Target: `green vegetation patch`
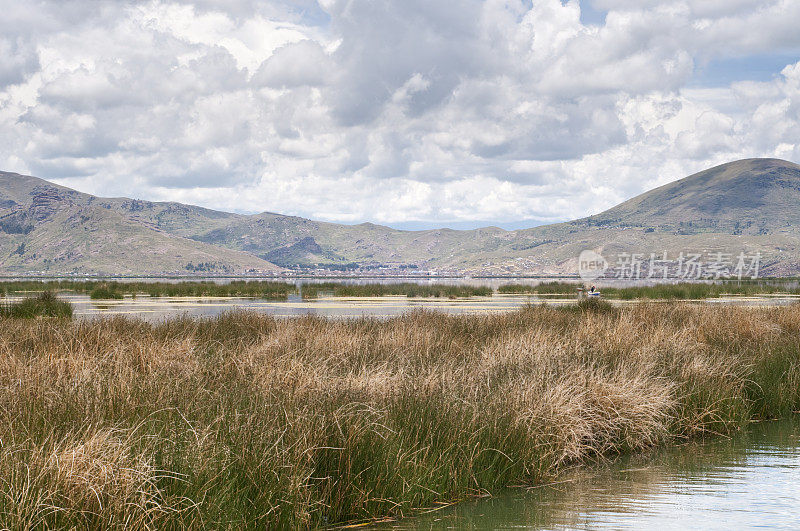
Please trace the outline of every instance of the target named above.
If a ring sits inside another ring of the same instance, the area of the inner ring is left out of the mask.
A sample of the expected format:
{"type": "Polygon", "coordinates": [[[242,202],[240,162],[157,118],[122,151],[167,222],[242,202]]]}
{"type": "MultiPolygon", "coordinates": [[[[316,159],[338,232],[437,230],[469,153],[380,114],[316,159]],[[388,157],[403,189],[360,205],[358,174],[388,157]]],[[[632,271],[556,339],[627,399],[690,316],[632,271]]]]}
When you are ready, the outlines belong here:
{"type": "Polygon", "coordinates": [[[73,310],[72,306],[69,302],[58,299],[52,292],[47,291],[35,297],[29,297],[13,303],[7,302],[0,306],[0,316],[5,318],[24,319],[30,319],[38,317],[72,318],[73,310]]]}
{"type": "MultiPolygon", "coordinates": [[[[234,281],[224,284],[208,281],[154,282],[82,281],[65,281],[21,281],[0,283],[0,292],[4,293],[49,290],[54,291],[72,291],[78,293],[89,293],[92,299],[121,299],[124,294],[137,295],[142,294],[154,297],[245,297],[285,300],[289,294],[298,292],[296,286],[287,282],[273,281],[234,281]]],[[[317,298],[322,294],[330,293],[336,296],[347,297],[371,297],[397,295],[412,297],[458,298],[478,296],[491,296],[493,292],[492,288],[484,286],[445,285],[441,284],[391,283],[347,284],[339,282],[326,282],[314,284],[303,284],[302,289],[303,297],[309,299],[317,298]]]]}
{"type": "Polygon", "coordinates": [[[124,294],[137,295],[142,294],[154,297],[200,297],[204,296],[225,297],[248,297],[274,299],[286,299],[289,293],[295,292],[295,286],[286,282],[266,281],[234,281],[227,284],[221,284],[210,281],[154,282],[83,281],[58,280],[52,281],[30,281],[0,282],[0,290],[7,293],[44,290],[55,291],[72,291],[78,293],[88,293],[94,299],[121,299],[124,294]]]}
{"type": "Polygon", "coordinates": [[[91,290],[90,295],[91,300],[119,300],[123,299],[123,294],[116,291],[104,285],[101,285],[91,290]]]}
{"type": "MultiPolygon", "coordinates": [[[[749,281],[722,281],[711,283],[695,282],[685,282],[673,284],[658,284],[650,286],[617,287],[607,286],[600,288],[603,297],[609,299],[633,300],[640,299],[663,300],[693,300],[711,298],[716,298],[727,295],[755,296],[760,295],[775,295],[779,294],[794,295],[800,294],[800,288],[785,281],[763,280],[749,281]]],[[[564,282],[554,281],[536,285],[514,284],[503,285],[498,288],[498,293],[507,294],[568,295],[574,296],[578,288],[585,285],[575,282],[564,282]]]]}
{"type": "Polygon", "coordinates": [[[726,281],[714,283],[691,283],[661,284],[650,286],[615,288],[604,287],[600,290],[606,298],[616,298],[624,300],[649,299],[691,300],[713,298],[729,295],[749,296],[782,294],[793,295],[800,294],[800,287],[789,287],[785,282],[766,281],[746,281],[738,282],[726,281]]]}
{"type": "Polygon", "coordinates": [[[428,297],[443,298],[460,298],[478,296],[491,296],[493,292],[492,288],[485,286],[474,286],[431,284],[425,285],[413,283],[382,283],[359,284],[325,283],[307,284],[302,286],[303,298],[316,298],[321,294],[329,293],[339,297],[355,297],[404,296],[411,298],[424,298],[428,297]]]}
{"type": "Polygon", "coordinates": [[[507,284],[503,285],[498,288],[498,293],[503,294],[564,294],[575,295],[577,289],[583,285],[573,282],[550,281],[552,282],[544,282],[536,285],[520,284],[507,284]]]}

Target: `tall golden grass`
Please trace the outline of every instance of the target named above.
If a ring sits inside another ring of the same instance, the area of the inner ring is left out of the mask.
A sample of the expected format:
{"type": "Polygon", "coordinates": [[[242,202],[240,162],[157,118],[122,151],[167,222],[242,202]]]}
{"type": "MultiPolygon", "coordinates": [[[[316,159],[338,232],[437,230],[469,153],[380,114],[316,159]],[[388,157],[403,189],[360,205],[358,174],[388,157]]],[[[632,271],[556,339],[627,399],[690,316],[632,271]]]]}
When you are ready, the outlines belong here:
{"type": "Polygon", "coordinates": [[[393,319],[330,320],[313,317],[283,320],[252,313],[233,313],[209,320],[182,318],[159,324],[121,318],[93,321],[0,319],[0,528],[303,528],[413,513],[415,508],[551,478],[569,465],[620,452],[633,452],[685,438],[737,431],[751,419],[782,416],[800,408],[800,307],[769,309],[643,304],[620,309],[600,305],[566,309],[535,307],[501,315],[460,317],[420,311],[393,319]]]}

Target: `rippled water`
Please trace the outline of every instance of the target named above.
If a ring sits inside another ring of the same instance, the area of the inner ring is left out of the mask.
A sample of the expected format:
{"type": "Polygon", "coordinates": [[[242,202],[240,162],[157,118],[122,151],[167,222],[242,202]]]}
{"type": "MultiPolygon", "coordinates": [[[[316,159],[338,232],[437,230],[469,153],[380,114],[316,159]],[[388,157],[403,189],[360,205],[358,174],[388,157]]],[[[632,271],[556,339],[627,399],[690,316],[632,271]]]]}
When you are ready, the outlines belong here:
{"type": "Polygon", "coordinates": [[[591,468],[566,475],[561,483],[525,491],[518,490],[504,496],[456,505],[382,527],[405,529],[722,529],[800,529],[800,419],[755,424],[747,433],[731,439],[719,439],[701,444],[692,444],[649,455],[622,459],[608,466],[591,468]]]}

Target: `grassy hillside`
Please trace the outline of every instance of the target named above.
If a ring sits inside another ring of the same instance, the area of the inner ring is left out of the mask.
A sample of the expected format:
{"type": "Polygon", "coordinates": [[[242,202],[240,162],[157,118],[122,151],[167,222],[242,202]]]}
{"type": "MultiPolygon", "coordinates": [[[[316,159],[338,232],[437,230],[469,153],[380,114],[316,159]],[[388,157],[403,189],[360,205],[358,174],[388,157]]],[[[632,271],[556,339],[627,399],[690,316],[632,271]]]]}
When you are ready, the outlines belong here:
{"type": "Polygon", "coordinates": [[[0,182],[0,200],[6,208],[0,209],[0,269],[11,272],[85,272],[115,274],[152,274],[174,272],[242,273],[252,269],[273,271],[279,268],[250,254],[196,242],[150,227],[131,219],[94,197],[50,184],[40,180],[7,174],[2,174],[0,182]]]}
{"type": "Polygon", "coordinates": [[[439,268],[513,274],[523,272],[575,274],[578,253],[590,247],[611,254],[623,252],[656,253],[667,251],[674,256],[681,252],[762,252],[765,274],[786,275],[800,273],[800,165],[773,159],[749,159],[716,167],[646,193],[598,215],[570,222],[516,231],[488,228],[469,231],[448,230],[402,231],[371,224],[351,226],[317,222],[301,218],[267,213],[253,216],[234,217],[206,232],[186,235],[200,241],[249,252],[287,267],[317,264],[413,264],[425,269],[439,268]]]}
{"type": "Polygon", "coordinates": [[[31,199],[48,186],[95,223],[98,231],[112,230],[133,231],[144,239],[128,236],[132,258],[138,248],[147,252],[149,270],[171,270],[193,264],[227,263],[233,269],[285,267],[289,268],[321,266],[330,268],[398,266],[489,274],[575,274],[579,252],[591,248],[610,256],[625,252],[645,254],[668,252],[672,257],[681,252],[762,252],[762,275],[800,275],[800,165],[774,159],[749,159],[718,166],[648,192],[602,213],[575,221],[515,231],[487,228],[468,231],[447,230],[403,231],[372,224],[342,225],[271,213],[251,215],[232,214],[178,203],[160,203],[121,198],[103,199],[52,185],[36,178],[0,173],[0,251],[5,253],[0,267],[18,269],[58,259],[79,269],[97,263],[108,269],[136,270],[137,263],[118,264],[112,247],[101,247],[102,239],[87,248],[80,228],[73,223],[59,232],[51,227],[43,238],[30,238],[25,231],[38,225],[18,213],[32,206],[31,199]],[[84,260],[64,256],[64,243],[74,240],[84,260]],[[19,258],[13,253],[23,251],[19,258]]]}
{"type": "Polygon", "coordinates": [[[403,231],[368,223],[353,226],[313,221],[301,218],[266,213],[232,220],[226,226],[190,237],[205,242],[250,252],[285,267],[316,264],[341,265],[356,263],[369,265],[387,264],[391,265],[414,264],[424,268],[458,264],[465,255],[478,255],[500,249],[510,233],[492,228],[464,231],[441,229],[422,231],[403,231]]]}
{"type": "Polygon", "coordinates": [[[217,224],[222,225],[242,216],[235,214],[208,209],[201,207],[173,202],[156,202],[126,198],[102,198],[80,192],[34,177],[0,171],[0,211],[16,205],[25,207],[30,206],[37,191],[43,188],[55,189],[62,196],[77,205],[98,207],[114,212],[149,227],[159,229],[180,236],[184,236],[213,228],[217,224]]]}
{"type": "Polygon", "coordinates": [[[668,184],[638,196],[598,215],[574,222],[578,226],[651,227],[657,230],[692,234],[706,232],[720,232],[732,234],[766,234],[800,226],[800,165],[776,159],[747,159],[718,166],[668,184]]]}

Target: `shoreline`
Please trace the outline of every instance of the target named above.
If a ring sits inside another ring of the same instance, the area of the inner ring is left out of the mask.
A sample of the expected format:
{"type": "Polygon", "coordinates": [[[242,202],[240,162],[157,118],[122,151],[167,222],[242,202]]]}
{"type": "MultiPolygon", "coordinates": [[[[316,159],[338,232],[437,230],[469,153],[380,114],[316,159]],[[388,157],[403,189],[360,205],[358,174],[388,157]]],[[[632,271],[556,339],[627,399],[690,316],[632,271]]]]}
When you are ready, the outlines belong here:
{"type": "MultiPolygon", "coordinates": [[[[483,279],[490,280],[516,279],[581,281],[583,279],[577,274],[519,274],[497,275],[450,274],[408,275],[373,275],[365,274],[343,275],[290,274],[284,275],[235,274],[205,275],[157,274],[103,275],[87,273],[83,274],[24,274],[0,273],[0,280],[75,280],[103,281],[126,280],[182,280],[191,281],[214,280],[248,280],[281,281],[316,279],[347,280],[475,280],[483,279]]],[[[698,278],[697,283],[708,282],[799,281],[800,276],[789,276],[760,276],[756,279],[744,278],[698,278]]],[[[615,282],[621,279],[599,277],[596,282],[615,282]]],[[[675,278],[663,283],[687,282],[687,279],[675,278]]],[[[646,282],[661,280],[646,278],[628,280],[646,282]]]]}

